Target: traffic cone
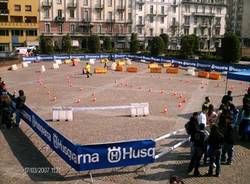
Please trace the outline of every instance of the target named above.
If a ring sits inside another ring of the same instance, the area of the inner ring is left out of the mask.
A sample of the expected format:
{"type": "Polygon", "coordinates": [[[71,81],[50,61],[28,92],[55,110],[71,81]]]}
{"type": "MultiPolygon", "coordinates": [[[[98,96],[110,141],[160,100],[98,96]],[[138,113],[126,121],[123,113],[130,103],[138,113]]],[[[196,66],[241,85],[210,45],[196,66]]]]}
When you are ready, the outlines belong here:
{"type": "Polygon", "coordinates": [[[83,88],[80,88],[80,91],[83,91],[83,88]]]}
{"type": "Polygon", "coordinates": [[[180,108],[182,108],[182,103],[178,103],[177,107],[180,108]]]}
{"type": "Polygon", "coordinates": [[[73,86],[72,82],[70,85],[71,89],[73,86]]]}
{"type": "Polygon", "coordinates": [[[96,98],[92,98],[92,102],[96,102],[96,98]]]}
{"type": "Polygon", "coordinates": [[[186,103],[186,99],[184,98],[181,103],[186,103]]]}
{"type": "Polygon", "coordinates": [[[80,103],[81,101],[79,97],[76,101],[76,103],[80,103]]]}
{"type": "Polygon", "coordinates": [[[95,95],[94,91],[92,94],[92,97],[96,96],[95,95]]]}
{"type": "Polygon", "coordinates": [[[162,113],[167,113],[168,112],[168,108],[166,107],[165,106],[162,113]]]}
{"type": "Polygon", "coordinates": [[[53,98],[53,101],[56,101],[57,99],[57,97],[55,95],[53,98]]]}
{"type": "Polygon", "coordinates": [[[173,92],[173,95],[176,96],[177,94],[177,92],[173,92]]]}
{"type": "Polygon", "coordinates": [[[179,95],[179,99],[183,98],[183,95],[179,95]]]}
{"type": "Polygon", "coordinates": [[[50,95],[51,93],[52,92],[48,91],[47,94],[50,95]]]}
{"type": "Polygon", "coordinates": [[[152,92],[152,91],[151,87],[148,91],[151,92],[152,92]]]}

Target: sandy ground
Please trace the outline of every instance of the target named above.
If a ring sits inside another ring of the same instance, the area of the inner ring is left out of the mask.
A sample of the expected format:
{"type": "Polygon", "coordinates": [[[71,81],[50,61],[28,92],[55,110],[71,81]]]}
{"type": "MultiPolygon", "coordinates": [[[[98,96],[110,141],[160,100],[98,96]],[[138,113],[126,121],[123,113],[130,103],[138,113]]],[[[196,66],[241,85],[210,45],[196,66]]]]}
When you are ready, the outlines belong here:
{"type": "MultiPolygon", "coordinates": [[[[24,88],[27,98],[27,104],[42,117],[52,126],[75,143],[83,144],[111,142],[125,140],[155,138],[178,129],[183,128],[184,124],[194,111],[200,111],[201,105],[205,96],[210,96],[214,105],[218,107],[221,99],[225,91],[226,81],[224,76],[220,81],[208,80],[186,75],[184,70],[177,75],[173,75],[164,73],[160,74],[150,74],[145,64],[137,63],[132,64],[139,67],[139,73],[134,74],[130,73],[109,71],[106,75],[94,75],[89,79],[81,74],[83,63],[75,67],[68,65],[61,65],[59,70],[52,70],[52,63],[39,63],[37,64],[31,64],[29,68],[21,69],[17,71],[7,71],[0,68],[0,76],[6,81],[10,92],[24,88]],[[87,106],[128,105],[131,103],[140,103],[143,102],[148,102],[150,106],[150,116],[131,118],[128,110],[98,111],[81,112],[75,113],[73,122],[51,122],[52,116],[52,107],[59,106],[78,107],[87,106]],[[45,65],[47,71],[41,74],[39,71],[42,65],[45,65]],[[168,113],[163,113],[164,108],[168,109],[168,113]],[[177,106],[181,102],[181,107],[177,106]],[[96,97],[96,101],[92,100],[96,97]]],[[[20,129],[2,130],[0,138],[3,148],[0,152],[1,158],[0,170],[5,171],[2,175],[11,181],[7,183],[15,183],[19,177],[23,183],[54,181],[61,182],[78,183],[89,181],[88,178],[80,179],[71,170],[66,177],[62,177],[69,169],[59,157],[44,146],[44,144],[24,122],[20,129]],[[35,167],[45,167],[58,168],[59,173],[51,172],[45,175],[35,175],[31,173],[23,172],[24,168],[35,167]]],[[[120,171],[123,173],[117,174],[110,174],[110,171],[97,171],[97,177],[98,183],[162,183],[158,181],[142,179],[135,174],[134,167],[120,171]]],[[[233,81],[229,81],[228,88],[233,91],[234,99],[234,103],[239,107],[242,102],[242,96],[246,91],[248,84],[243,82],[233,81]]],[[[168,146],[177,140],[175,139],[170,140],[157,144],[158,148],[168,146]]],[[[180,135],[181,138],[186,135],[180,135]]],[[[98,64],[93,67],[101,65],[98,64]]]]}

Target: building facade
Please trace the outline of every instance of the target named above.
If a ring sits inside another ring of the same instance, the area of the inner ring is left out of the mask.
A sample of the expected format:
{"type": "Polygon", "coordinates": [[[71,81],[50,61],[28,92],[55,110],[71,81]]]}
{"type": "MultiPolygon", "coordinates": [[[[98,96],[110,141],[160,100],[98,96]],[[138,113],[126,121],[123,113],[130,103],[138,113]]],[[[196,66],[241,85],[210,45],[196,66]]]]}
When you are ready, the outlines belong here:
{"type": "Polygon", "coordinates": [[[0,52],[9,52],[13,51],[15,47],[34,45],[38,45],[38,27],[39,29],[38,20],[38,8],[39,2],[31,0],[0,0],[0,52]]]}
{"type": "Polygon", "coordinates": [[[60,42],[63,35],[69,33],[73,41],[73,46],[83,48],[85,47],[86,39],[89,35],[95,34],[100,36],[102,41],[104,37],[110,37],[116,48],[128,48],[130,37],[132,32],[136,32],[140,41],[147,46],[147,41],[160,34],[165,33],[170,36],[170,49],[179,49],[181,36],[193,34],[197,35],[200,39],[200,49],[206,51],[214,51],[216,47],[220,46],[220,40],[225,32],[225,25],[226,7],[225,0],[78,0],[40,0],[39,10],[40,14],[40,33],[48,37],[52,37],[55,42],[60,42]]]}
{"type": "Polygon", "coordinates": [[[250,10],[250,1],[248,0],[228,0],[227,3],[228,10],[227,17],[227,31],[230,31],[234,33],[241,38],[242,47],[250,47],[250,20],[249,22],[250,13],[249,8],[250,10]]]}
{"type": "Polygon", "coordinates": [[[41,34],[51,37],[59,43],[63,35],[69,33],[73,40],[73,46],[80,47],[85,47],[84,43],[86,38],[90,35],[94,34],[99,35],[102,39],[105,37],[110,37],[114,43],[117,48],[124,48],[128,47],[128,39],[131,33],[132,29],[132,0],[64,0],[41,0],[40,3],[40,30],[41,34]]]}

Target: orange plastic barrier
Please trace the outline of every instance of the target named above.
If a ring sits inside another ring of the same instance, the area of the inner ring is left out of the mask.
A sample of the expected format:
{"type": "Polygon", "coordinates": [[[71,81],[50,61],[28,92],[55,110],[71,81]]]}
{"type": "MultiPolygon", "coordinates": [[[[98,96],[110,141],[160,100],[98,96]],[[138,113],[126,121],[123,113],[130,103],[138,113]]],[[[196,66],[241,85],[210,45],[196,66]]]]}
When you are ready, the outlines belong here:
{"type": "Polygon", "coordinates": [[[94,69],[94,73],[97,74],[103,74],[107,73],[107,69],[100,67],[98,67],[94,69]]]}
{"type": "Polygon", "coordinates": [[[166,70],[167,73],[174,74],[178,74],[179,70],[179,68],[169,67],[167,67],[166,70]]]}
{"type": "Polygon", "coordinates": [[[148,65],[148,67],[149,69],[154,68],[159,68],[159,65],[156,63],[152,63],[148,65]]]}
{"type": "Polygon", "coordinates": [[[220,80],[221,78],[221,74],[216,72],[210,72],[209,77],[209,79],[216,80],[220,80]]]}
{"type": "Polygon", "coordinates": [[[199,73],[198,71],[198,77],[203,78],[209,78],[209,72],[204,71],[200,71],[199,73]]]}
{"type": "Polygon", "coordinates": [[[150,68],[150,73],[161,73],[162,72],[162,68],[160,67],[156,67],[158,68],[150,68]]]}
{"type": "Polygon", "coordinates": [[[131,67],[127,67],[127,72],[135,73],[138,72],[138,67],[132,66],[131,67]]]}
{"type": "Polygon", "coordinates": [[[123,72],[121,71],[125,71],[124,70],[123,66],[116,66],[116,71],[123,72]]]}

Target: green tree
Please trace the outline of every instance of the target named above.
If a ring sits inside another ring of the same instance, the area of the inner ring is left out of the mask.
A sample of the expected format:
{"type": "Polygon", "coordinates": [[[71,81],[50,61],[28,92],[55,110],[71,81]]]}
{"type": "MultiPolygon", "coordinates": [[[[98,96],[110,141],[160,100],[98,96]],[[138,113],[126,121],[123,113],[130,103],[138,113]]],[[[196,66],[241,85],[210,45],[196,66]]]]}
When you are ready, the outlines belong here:
{"type": "Polygon", "coordinates": [[[62,50],[67,53],[71,53],[72,48],[71,39],[70,35],[68,34],[62,37],[62,50]]]}
{"type": "Polygon", "coordinates": [[[226,34],[225,32],[224,38],[222,40],[222,49],[221,47],[222,53],[222,57],[224,62],[231,63],[235,63],[239,62],[240,58],[240,41],[238,37],[233,33],[229,32],[227,32],[226,34]]]}
{"type": "Polygon", "coordinates": [[[88,40],[88,48],[91,53],[97,53],[100,49],[100,40],[99,36],[95,35],[91,35],[88,40]]]}
{"type": "Polygon", "coordinates": [[[53,54],[54,52],[53,42],[51,38],[46,38],[42,35],[41,34],[39,41],[40,50],[42,54],[53,54]]]}
{"type": "Polygon", "coordinates": [[[103,46],[104,50],[109,52],[110,51],[112,50],[112,45],[110,37],[105,37],[103,44],[103,46]]]}
{"type": "Polygon", "coordinates": [[[165,45],[163,40],[160,36],[156,36],[158,37],[154,37],[149,43],[149,46],[151,54],[151,55],[156,56],[160,55],[164,50],[165,49],[165,45]]]}
{"type": "Polygon", "coordinates": [[[165,51],[169,50],[168,49],[169,41],[169,36],[166,34],[164,33],[160,35],[160,36],[164,42],[165,47],[165,51]]]}
{"type": "Polygon", "coordinates": [[[197,36],[193,35],[186,35],[188,36],[183,36],[181,39],[181,51],[184,58],[187,58],[189,56],[193,55],[193,54],[198,52],[199,50],[199,40],[197,36]]]}
{"type": "Polygon", "coordinates": [[[130,48],[130,52],[134,54],[136,54],[138,51],[140,47],[140,45],[139,41],[137,37],[137,34],[136,33],[132,33],[131,35],[130,48]]]}

